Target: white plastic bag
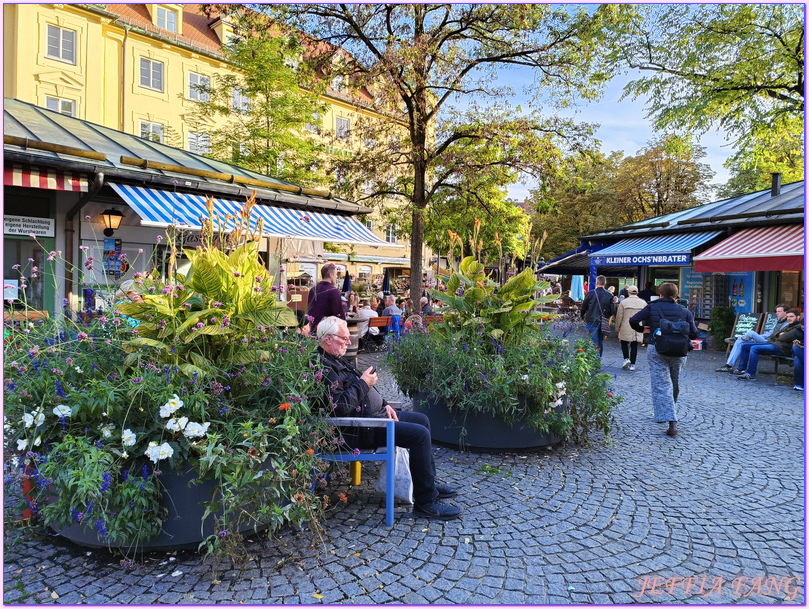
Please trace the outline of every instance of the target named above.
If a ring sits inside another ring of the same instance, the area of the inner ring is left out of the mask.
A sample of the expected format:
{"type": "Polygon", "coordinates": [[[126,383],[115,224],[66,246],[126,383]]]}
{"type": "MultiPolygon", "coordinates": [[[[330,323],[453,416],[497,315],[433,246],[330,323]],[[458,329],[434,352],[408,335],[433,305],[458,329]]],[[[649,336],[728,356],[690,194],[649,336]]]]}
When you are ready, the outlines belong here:
{"type": "MultiPolygon", "coordinates": [[[[409,450],[402,447],[397,446],[395,451],[394,468],[394,495],[395,499],[412,505],[414,503],[413,496],[413,485],[409,465],[409,450]]],[[[386,493],[386,462],[380,462],[381,466],[379,475],[374,485],[374,489],[384,494],[386,493]]],[[[386,453],[386,446],[377,450],[377,453],[386,453]]]]}

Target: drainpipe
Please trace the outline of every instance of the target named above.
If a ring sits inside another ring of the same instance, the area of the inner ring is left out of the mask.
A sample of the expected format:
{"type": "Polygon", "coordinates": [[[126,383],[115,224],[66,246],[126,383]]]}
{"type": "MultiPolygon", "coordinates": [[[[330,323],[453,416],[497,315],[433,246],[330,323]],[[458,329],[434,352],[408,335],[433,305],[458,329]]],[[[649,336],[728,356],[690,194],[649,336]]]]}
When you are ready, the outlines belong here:
{"type": "Polygon", "coordinates": [[[781,194],[781,185],[782,173],[772,173],[772,177],[771,196],[775,197],[781,194]]]}
{"type": "Polygon", "coordinates": [[[121,118],[120,131],[125,133],[125,110],[126,88],[126,53],[128,34],[131,27],[124,25],[124,36],[122,46],[121,78],[121,91],[120,106],[121,118]]]}
{"type": "Polygon", "coordinates": [[[71,265],[75,265],[74,258],[74,231],[73,220],[77,213],[79,213],[85,204],[89,202],[100,190],[104,184],[105,176],[104,172],[97,172],[92,186],[66,214],[65,223],[65,259],[67,263],[65,270],[65,282],[64,297],[70,299],[73,287],[73,271],[71,265]]]}

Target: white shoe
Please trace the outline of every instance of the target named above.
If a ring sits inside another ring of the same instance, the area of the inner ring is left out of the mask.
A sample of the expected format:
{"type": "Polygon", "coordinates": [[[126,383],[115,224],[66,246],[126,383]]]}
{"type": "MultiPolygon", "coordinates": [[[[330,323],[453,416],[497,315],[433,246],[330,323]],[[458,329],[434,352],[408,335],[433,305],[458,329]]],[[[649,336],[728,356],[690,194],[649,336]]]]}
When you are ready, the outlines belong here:
{"type": "Polygon", "coordinates": [[[622,369],[626,369],[630,366],[631,362],[630,359],[625,359],[623,365],[622,364],[622,369]]]}
{"type": "Polygon", "coordinates": [[[634,364],[630,364],[629,369],[631,371],[635,371],[636,369],[636,365],[634,364]]]}

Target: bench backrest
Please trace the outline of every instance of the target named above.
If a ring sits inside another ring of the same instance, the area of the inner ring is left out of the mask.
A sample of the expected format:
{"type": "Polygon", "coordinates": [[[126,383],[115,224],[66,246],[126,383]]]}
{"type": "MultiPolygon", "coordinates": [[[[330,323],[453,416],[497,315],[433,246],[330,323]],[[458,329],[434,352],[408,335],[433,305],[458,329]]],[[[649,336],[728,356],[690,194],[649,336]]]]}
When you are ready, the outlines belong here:
{"type": "Polygon", "coordinates": [[[391,316],[383,316],[381,317],[375,317],[369,318],[369,323],[368,327],[386,327],[391,324],[392,320],[391,316]]]}
{"type": "Polygon", "coordinates": [[[424,315],[423,320],[425,324],[435,323],[439,323],[443,321],[443,314],[437,314],[435,315],[425,316],[424,315]]]}

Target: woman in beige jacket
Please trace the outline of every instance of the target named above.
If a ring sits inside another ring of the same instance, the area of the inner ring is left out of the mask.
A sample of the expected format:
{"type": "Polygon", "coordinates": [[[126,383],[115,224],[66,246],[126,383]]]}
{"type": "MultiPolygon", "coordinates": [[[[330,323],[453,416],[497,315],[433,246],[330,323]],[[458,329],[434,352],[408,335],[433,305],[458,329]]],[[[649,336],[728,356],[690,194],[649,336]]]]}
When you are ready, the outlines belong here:
{"type": "Polygon", "coordinates": [[[618,330],[618,337],[620,341],[624,362],[622,368],[632,371],[636,370],[636,363],[638,344],[643,341],[643,334],[636,331],[630,327],[629,319],[647,305],[646,301],[638,297],[638,287],[634,286],[625,286],[629,296],[620,302],[618,306],[615,321],[615,325],[618,330]]]}

